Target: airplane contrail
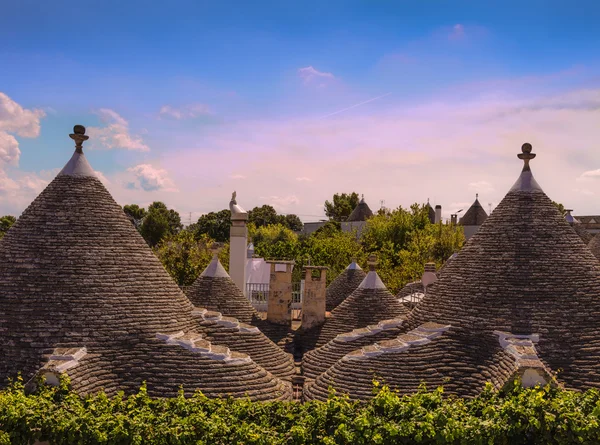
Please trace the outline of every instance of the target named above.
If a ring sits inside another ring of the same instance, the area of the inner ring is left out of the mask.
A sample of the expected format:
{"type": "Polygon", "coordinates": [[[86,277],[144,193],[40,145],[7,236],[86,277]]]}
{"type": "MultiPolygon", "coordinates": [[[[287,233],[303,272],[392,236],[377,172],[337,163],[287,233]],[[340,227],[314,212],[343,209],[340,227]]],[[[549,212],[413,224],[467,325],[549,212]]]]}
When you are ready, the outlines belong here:
{"type": "Polygon", "coordinates": [[[352,105],[348,107],[328,114],[321,117],[321,119],[329,117],[349,110],[357,107],[374,101],[390,95],[393,92],[389,92],[389,93],[384,94],[374,98],[352,105]]]}

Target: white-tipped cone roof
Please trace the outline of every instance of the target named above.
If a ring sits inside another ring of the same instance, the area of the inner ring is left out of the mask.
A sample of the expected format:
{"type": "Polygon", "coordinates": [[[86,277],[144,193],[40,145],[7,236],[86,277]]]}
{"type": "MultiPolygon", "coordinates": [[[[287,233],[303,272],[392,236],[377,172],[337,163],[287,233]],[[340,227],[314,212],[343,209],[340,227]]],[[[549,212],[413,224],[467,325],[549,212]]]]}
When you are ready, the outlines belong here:
{"type": "Polygon", "coordinates": [[[386,289],[385,285],[375,271],[370,271],[359,286],[359,289],[386,289]]]}
{"type": "Polygon", "coordinates": [[[206,269],[202,272],[201,277],[225,278],[230,278],[230,277],[220,262],[217,256],[215,255],[206,269]]]}
{"type": "Polygon", "coordinates": [[[93,169],[87,160],[84,154],[76,151],[67,163],[63,168],[59,174],[59,176],[64,175],[70,176],[91,177],[97,177],[93,169]]]}
{"type": "Polygon", "coordinates": [[[346,269],[350,270],[354,270],[359,269],[357,270],[362,270],[362,269],[354,260],[346,269]]]}

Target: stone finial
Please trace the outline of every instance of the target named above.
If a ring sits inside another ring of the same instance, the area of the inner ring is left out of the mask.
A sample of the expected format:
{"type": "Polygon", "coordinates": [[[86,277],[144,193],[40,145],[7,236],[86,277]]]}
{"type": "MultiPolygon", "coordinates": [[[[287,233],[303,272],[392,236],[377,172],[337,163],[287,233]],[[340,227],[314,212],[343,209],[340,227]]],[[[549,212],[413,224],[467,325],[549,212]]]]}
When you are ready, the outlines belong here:
{"type": "Polygon", "coordinates": [[[213,255],[213,258],[219,257],[218,256],[223,247],[222,243],[214,242],[210,247],[210,249],[209,249],[213,255]]]}
{"type": "Polygon", "coordinates": [[[370,271],[375,271],[375,269],[378,263],[377,258],[378,257],[374,254],[370,254],[368,258],[368,262],[367,263],[370,271]]]}
{"type": "Polygon", "coordinates": [[[233,191],[231,201],[232,204],[237,204],[236,197],[237,196],[236,191],[233,191]]]}
{"type": "Polygon", "coordinates": [[[524,143],[521,148],[522,152],[523,153],[517,154],[518,158],[524,161],[524,170],[529,170],[529,161],[535,158],[536,154],[532,152],[532,145],[529,143],[524,143]]]}
{"type": "Polygon", "coordinates": [[[86,128],[82,125],[75,125],[73,129],[73,134],[68,135],[76,142],[76,152],[83,153],[82,145],[84,141],[88,140],[89,136],[85,135],[86,128]]]}

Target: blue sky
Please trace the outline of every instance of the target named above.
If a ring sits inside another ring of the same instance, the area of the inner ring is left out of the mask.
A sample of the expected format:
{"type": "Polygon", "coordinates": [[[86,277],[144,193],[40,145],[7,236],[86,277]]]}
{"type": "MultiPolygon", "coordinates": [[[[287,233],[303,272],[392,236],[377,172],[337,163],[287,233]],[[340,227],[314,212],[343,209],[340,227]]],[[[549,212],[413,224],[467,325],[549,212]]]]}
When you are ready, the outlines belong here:
{"type": "Polygon", "coordinates": [[[472,201],[476,192],[487,202],[498,203],[520,170],[514,155],[527,139],[538,149],[539,179],[549,195],[582,213],[599,213],[594,204],[600,191],[600,29],[600,3],[592,1],[477,2],[449,0],[413,2],[390,1],[156,2],[3,2],[0,23],[0,169],[0,213],[20,213],[69,158],[72,149],[68,134],[74,123],[87,125],[91,138],[85,153],[119,203],[148,203],[157,198],[185,213],[199,214],[225,207],[234,188],[244,207],[270,203],[283,212],[301,213],[303,220],[319,219],[324,199],[339,191],[362,191],[372,207],[405,205],[430,198],[449,212],[472,201]]]}

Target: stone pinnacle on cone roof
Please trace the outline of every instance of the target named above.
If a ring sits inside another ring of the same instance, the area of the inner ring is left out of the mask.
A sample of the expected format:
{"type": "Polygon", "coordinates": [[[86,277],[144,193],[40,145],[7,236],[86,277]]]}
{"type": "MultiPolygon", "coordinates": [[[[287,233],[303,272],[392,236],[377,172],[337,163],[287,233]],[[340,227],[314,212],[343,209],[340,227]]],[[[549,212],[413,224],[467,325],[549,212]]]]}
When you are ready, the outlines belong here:
{"type": "Polygon", "coordinates": [[[73,133],[68,136],[76,142],[75,151],[70,159],[57,176],[74,176],[85,177],[85,176],[98,178],[97,177],[96,173],[87,160],[83,152],[83,142],[89,139],[89,136],[85,135],[86,128],[81,125],[75,125],[73,129],[73,133]]]}
{"type": "Polygon", "coordinates": [[[89,139],[89,136],[85,135],[86,128],[82,125],[75,125],[73,130],[73,134],[68,135],[76,142],[76,152],[82,154],[83,152],[83,142],[89,139]]]}

